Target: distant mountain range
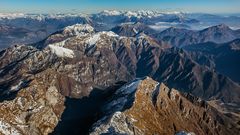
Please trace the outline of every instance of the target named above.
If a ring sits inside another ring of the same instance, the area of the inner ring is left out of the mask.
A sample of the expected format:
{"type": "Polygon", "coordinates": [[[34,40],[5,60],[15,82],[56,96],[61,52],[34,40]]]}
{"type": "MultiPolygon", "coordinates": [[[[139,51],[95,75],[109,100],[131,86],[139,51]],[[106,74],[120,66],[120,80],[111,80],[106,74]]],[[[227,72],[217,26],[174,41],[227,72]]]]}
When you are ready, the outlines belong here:
{"type": "Polygon", "coordinates": [[[96,31],[109,30],[114,29],[114,27],[121,26],[121,28],[124,24],[139,23],[143,24],[145,28],[149,29],[145,31],[157,31],[158,33],[170,27],[174,27],[179,28],[195,30],[203,29],[214,25],[218,25],[224,23],[232,28],[236,29],[240,28],[240,24],[235,23],[240,21],[240,17],[236,16],[229,16],[229,17],[218,15],[202,14],[198,14],[178,12],[170,12],[148,11],[124,11],[106,10],[101,12],[92,14],[82,14],[78,13],[66,14],[24,14],[18,13],[12,14],[0,13],[0,26],[13,28],[19,30],[19,32],[7,32],[7,36],[0,36],[0,48],[5,48],[5,47],[19,43],[27,44],[42,40],[49,35],[70,25],[77,24],[77,23],[84,24],[89,24],[94,27],[96,31]],[[23,38],[18,38],[18,33],[20,33],[23,38]]]}
{"type": "Polygon", "coordinates": [[[66,135],[70,134],[91,135],[108,134],[112,135],[119,134],[139,135],[148,134],[202,135],[211,134],[225,135],[229,134],[236,135],[240,132],[240,104],[240,62],[240,29],[238,29],[240,18],[236,16],[227,16],[204,14],[197,14],[176,12],[140,11],[124,11],[106,10],[99,13],[89,14],[0,14],[0,134],[41,134],[66,135]]]}
{"type": "Polygon", "coordinates": [[[159,33],[154,34],[153,37],[157,38],[157,39],[165,41],[174,46],[181,47],[189,45],[197,44],[201,43],[210,42],[220,43],[229,42],[235,39],[240,38],[240,35],[239,30],[233,30],[226,25],[224,24],[220,24],[222,25],[213,26],[199,31],[195,31],[191,30],[174,28],[172,27],[163,31],[159,33]]]}

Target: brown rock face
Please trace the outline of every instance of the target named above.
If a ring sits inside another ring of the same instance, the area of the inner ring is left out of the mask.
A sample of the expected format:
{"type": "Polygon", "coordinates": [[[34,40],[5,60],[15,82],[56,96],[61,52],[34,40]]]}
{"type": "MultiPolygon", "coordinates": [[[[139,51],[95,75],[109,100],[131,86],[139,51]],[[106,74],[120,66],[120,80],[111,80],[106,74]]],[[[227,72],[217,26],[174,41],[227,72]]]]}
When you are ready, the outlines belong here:
{"type": "Polygon", "coordinates": [[[144,134],[148,135],[157,134],[175,134],[178,132],[183,131],[192,132],[199,135],[212,134],[235,134],[239,131],[231,121],[230,119],[222,114],[212,107],[206,102],[200,99],[188,94],[183,94],[173,89],[169,89],[168,87],[163,84],[158,83],[149,78],[145,78],[147,79],[142,80],[136,84],[129,84],[122,88],[116,92],[119,96],[118,92],[120,91],[123,93],[127,91],[133,92],[134,93],[124,94],[118,98],[110,100],[109,104],[104,108],[111,108],[112,110],[116,109],[114,112],[96,123],[93,129],[92,134],[111,133],[134,134],[144,134]],[[124,98],[129,98],[129,96],[133,94],[134,101],[125,102],[124,98]],[[125,106],[131,104],[133,106],[125,108],[118,107],[120,106],[125,106]],[[135,85],[135,87],[131,86],[135,85]],[[135,89],[135,91],[131,89],[135,89]]]}
{"type": "Polygon", "coordinates": [[[16,96],[14,100],[5,101],[0,104],[0,134],[8,135],[12,134],[37,135],[41,134],[46,135],[52,132],[57,124],[65,107],[64,108],[64,103],[65,99],[59,92],[57,88],[54,84],[55,83],[52,76],[54,72],[50,71],[47,71],[37,75],[31,82],[28,87],[21,90],[16,96]]]}

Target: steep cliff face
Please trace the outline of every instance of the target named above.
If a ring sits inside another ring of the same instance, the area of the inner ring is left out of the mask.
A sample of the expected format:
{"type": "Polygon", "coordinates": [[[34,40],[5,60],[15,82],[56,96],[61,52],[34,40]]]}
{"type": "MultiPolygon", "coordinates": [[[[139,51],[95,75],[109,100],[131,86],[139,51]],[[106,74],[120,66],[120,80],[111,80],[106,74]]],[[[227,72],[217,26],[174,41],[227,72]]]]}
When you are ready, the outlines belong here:
{"type": "Polygon", "coordinates": [[[33,79],[28,85],[30,86],[22,89],[16,96],[13,100],[5,101],[0,103],[0,134],[9,135],[16,134],[23,135],[21,134],[28,135],[37,135],[41,134],[46,135],[52,132],[59,121],[62,113],[65,108],[64,105],[65,97],[62,95],[54,84],[56,80],[54,78],[57,76],[54,76],[55,72],[50,70],[48,70],[36,75],[33,79]]]}
{"type": "Polygon", "coordinates": [[[104,117],[95,124],[91,133],[92,135],[105,134],[149,134],[149,135],[156,134],[172,134],[181,133],[181,131],[191,132],[197,134],[201,135],[210,134],[233,134],[239,132],[239,129],[234,128],[233,129],[234,125],[231,120],[222,114],[212,107],[206,102],[189,94],[181,93],[174,89],[170,89],[165,85],[152,80],[151,78],[147,78],[140,80],[136,80],[123,86],[122,88],[118,89],[111,99],[108,100],[108,103],[101,110],[105,113],[104,117]]]}
{"type": "Polygon", "coordinates": [[[206,65],[224,75],[229,77],[234,81],[239,83],[240,81],[239,77],[240,75],[239,69],[240,67],[240,63],[235,61],[238,61],[240,57],[240,39],[237,39],[230,42],[222,44],[218,44],[210,42],[193,45],[187,46],[183,48],[188,51],[188,52],[194,60],[202,65],[206,65]]]}

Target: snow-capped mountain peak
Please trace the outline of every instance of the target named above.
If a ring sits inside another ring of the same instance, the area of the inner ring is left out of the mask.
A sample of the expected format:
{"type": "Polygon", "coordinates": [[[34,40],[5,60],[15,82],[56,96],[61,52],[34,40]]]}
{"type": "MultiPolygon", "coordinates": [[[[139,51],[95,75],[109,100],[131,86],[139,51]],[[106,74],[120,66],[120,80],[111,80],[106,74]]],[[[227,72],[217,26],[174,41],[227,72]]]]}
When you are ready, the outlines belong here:
{"type": "Polygon", "coordinates": [[[123,13],[121,11],[113,10],[103,10],[100,14],[108,16],[113,16],[120,15],[123,13]]]}
{"type": "Polygon", "coordinates": [[[76,25],[69,26],[65,28],[64,27],[63,33],[68,35],[70,36],[81,35],[85,35],[86,33],[90,33],[94,32],[94,28],[88,24],[74,24],[76,25]]]}
{"type": "Polygon", "coordinates": [[[89,17],[89,15],[80,13],[76,13],[62,14],[41,14],[35,13],[37,14],[20,13],[0,13],[0,19],[7,19],[12,20],[10,19],[24,18],[28,18],[40,21],[44,21],[46,19],[61,19],[67,17],[80,17],[85,18],[89,17]]]}
{"type": "Polygon", "coordinates": [[[0,19],[11,19],[23,17],[26,15],[22,13],[0,13],[0,19]]]}
{"type": "Polygon", "coordinates": [[[118,35],[111,31],[101,31],[103,32],[99,32],[94,34],[89,37],[86,41],[87,44],[92,45],[96,44],[99,40],[101,40],[102,35],[104,35],[110,37],[118,37],[118,35]]]}
{"type": "Polygon", "coordinates": [[[125,11],[109,10],[105,10],[101,12],[97,15],[112,16],[125,16],[130,18],[133,17],[140,18],[145,17],[149,18],[162,16],[165,15],[181,15],[181,17],[183,13],[181,12],[176,11],[168,12],[153,11],[149,10],[144,10],[130,11],[132,10],[125,11]]]}

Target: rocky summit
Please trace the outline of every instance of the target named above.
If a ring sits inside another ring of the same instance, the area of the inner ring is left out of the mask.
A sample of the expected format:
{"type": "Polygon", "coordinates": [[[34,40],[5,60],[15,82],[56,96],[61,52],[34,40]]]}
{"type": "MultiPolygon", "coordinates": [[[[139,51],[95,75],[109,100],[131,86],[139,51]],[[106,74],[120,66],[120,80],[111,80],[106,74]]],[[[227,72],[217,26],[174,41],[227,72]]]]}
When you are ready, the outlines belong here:
{"type": "MultiPolygon", "coordinates": [[[[235,134],[240,132],[239,120],[240,86],[228,77],[216,71],[205,63],[201,63],[192,53],[190,49],[185,49],[173,47],[164,41],[152,37],[142,31],[134,31],[143,25],[141,23],[122,25],[114,29],[118,34],[111,31],[99,31],[89,24],[77,24],[69,26],[57,31],[41,41],[33,44],[19,44],[0,51],[0,133],[5,135],[18,134],[28,135],[49,134],[57,135],[68,134],[89,134],[93,135],[106,134],[147,134],[173,134],[220,135],[235,134]],[[132,33],[126,34],[124,29],[132,29],[132,33]]],[[[231,52],[237,49],[238,44],[237,39],[231,46],[231,52]]],[[[219,26],[219,29],[228,29],[223,26],[219,26]]]]}
{"type": "Polygon", "coordinates": [[[206,101],[200,99],[189,94],[182,93],[174,89],[168,88],[165,84],[157,82],[148,77],[142,79],[138,79],[125,85],[119,89],[113,94],[113,98],[108,99],[107,103],[102,108],[104,116],[98,121],[93,125],[93,129],[90,135],[109,134],[126,134],[133,135],[137,134],[140,135],[144,134],[148,135],[157,134],[178,134],[184,131],[193,134],[205,135],[206,134],[233,134],[240,131],[237,129],[231,129],[234,127],[234,123],[228,118],[214,108],[209,105],[206,101]]]}

